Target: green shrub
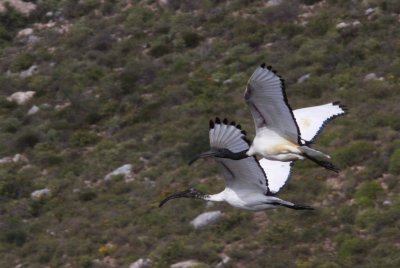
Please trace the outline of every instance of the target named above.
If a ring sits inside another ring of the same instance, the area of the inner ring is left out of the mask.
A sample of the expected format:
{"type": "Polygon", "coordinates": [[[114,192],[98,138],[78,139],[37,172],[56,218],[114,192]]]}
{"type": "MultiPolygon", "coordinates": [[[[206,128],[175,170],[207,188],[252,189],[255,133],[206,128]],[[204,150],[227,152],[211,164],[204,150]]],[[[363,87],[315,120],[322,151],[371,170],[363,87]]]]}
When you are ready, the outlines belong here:
{"type": "Polygon", "coordinates": [[[367,240],[358,238],[356,237],[344,237],[340,242],[338,252],[339,257],[344,258],[352,257],[354,256],[361,255],[360,258],[363,258],[368,251],[369,247],[370,249],[371,242],[367,240]]]}
{"type": "Polygon", "coordinates": [[[339,149],[334,153],[333,158],[334,159],[343,167],[348,167],[356,164],[359,163],[364,160],[367,159],[371,158],[372,154],[374,150],[374,146],[370,143],[365,141],[354,141],[349,145],[345,147],[343,147],[339,149]]]}
{"type": "Polygon", "coordinates": [[[157,58],[162,56],[171,52],[171,50],[169,46],[165,44],[154,44],[150,49],[149,54],[150,52],[150,55],[157,58]]]}
{"type": "Polygon", "coordinates": [[[21,125],[23,123],[18,119],[13,117],[9,117],[1,121],[1,129],[4,131],[8,132],[15,133],[21,125]]]}
{"type": "Polygon", "coordinates": [[[260,18],[264,23],[268,25],[274,23],[284,22],[288,21],[292,21],[296,19],[298,15],[299,11],[299,3],[296,1],[282,1],[282,3],[278,5],[265,9],[263,9],[260,18]]]}
{"type": "Polygon", "coordinates": [[[100,139],[100,138],[96,133],[89,131],[79,130],[75,132],[74,132],[70,138],[70,143],[74,146],[82,147],[84,146],[93,145],[97,143],[100,139]]]}
{"type": "Polygon", "coordinates": [[[341,207],[338,211],[338,219],[341,223],[352,224],[353,224],[356,216],[356,207],[354,206],[343,206],[345,207],[341,207]]]}
{"type": "Polygon", "coordinates": [[[380,8],[386,12],[391,13],[400,13],[400,2],[395,0],[386,0],[384,1],[380,1],[380,5],[379,3],[380,8]]]}
{"type": "Polygon", "coordinates": [[[31,53],[25,53],[27,54],[22,54],[17,57],[13,64],[11,68],[12,71],[16,72],[21,71],[27,69],[34,64],[35,60],[36,60],[35,56],[31,53]]]}
{"type": "Polygon", "coordinates": [[[393,174],[400,174],[400,149],[396,149],[392,154],[390,157],[389,168],[389,172],[393,174]]]}
{"type": "Polygon", "coordinates": [[[183,41],[184,39],[185,46],[189,48],[193,48],[197,46],[203,38],[199,34],[192,32],[183,32],[182,35],[183,41]]]}
{"type": "Polygon", "coordinates": [[[96,192],[89,190],[85,190],[79,193],[79,200],[85,202],[90,201],[96,198],[97,196],[96,192]]]}
{"type": "Polygon", "coordinates": [[[14,218],[6,218],[1,220],[3,221],[2,227],[0,230],[0,241],[5,243],[14,245],[19,247],[24,245],[26,242],[28,238],[28,234],[26,228],[24,228],[24,224],[19,221],[18,219],[14,218]]]}
{"type": "Polygon", "coordinates": [[[360,186],[355,195],[355,199],[357,203],[357,204],[362,205],[369,206],[373,205],[378,196],[383,192],[383,190],[380,185],[379,182],[375,181],[364,181],[360,186]]]}
{"type": "Polygon", "coordinates": [[[28,148],[33,148],[40,140],[40,135],[36,132],[32,130],[24,130],[17,136],[16,141],[16,147],[21,151],[23,151],[28,148]]]}
{"type": "Polygon", "coordinates": [[[0,25],[4,26],[7,32],[11,33],[10,34],[15,32],[16,30],[21,28],[25,26],[29,23],[29,19],[20,12],[17,11],[13,8],[5,1],[3,1],[7,3],[5,3],[6,11],[0,13],[0,25]]]}
{"type": "Polygon", "coordinates": [[[41,153],[37,153],[37,160],[44,166],[52,166],[60,164],[63,160],[62,156],[61,156],[55,152],[39,152],[41,153]]]}
{"type": "Polygon", "coordinates": [[[364,229],[373,226],[376,222],[380,215],[379,211],[373,208],[369,208],[362,211],[357,214],[355,222],[356,222],[357,226],[358,226],[364,229]]]}

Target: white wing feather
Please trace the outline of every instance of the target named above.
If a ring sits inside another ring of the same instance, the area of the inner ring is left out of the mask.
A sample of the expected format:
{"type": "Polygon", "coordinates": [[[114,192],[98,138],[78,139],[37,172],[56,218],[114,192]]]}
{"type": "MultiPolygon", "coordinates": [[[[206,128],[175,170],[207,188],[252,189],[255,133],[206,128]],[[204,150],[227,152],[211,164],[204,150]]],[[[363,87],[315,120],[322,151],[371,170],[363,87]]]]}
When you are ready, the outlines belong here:
{"type": "Polygon", "coordinates": [[[333,119],[338,116],[345,115],[347,110],[346,107],[337,102],[322,105],[310,107],[294,110],[294,115],[296,119],[298,125],[300,129],[301,137],[304,140],[312,142],[320,133],[326,124],[333,119]]]}
{"type": "Polygon", "coordinates": [[[278,193],[282,187],[286,184],[291,174],[291,170],[293,163],[294,162],[288,162],[274,161],[263,158],[263,159],[259,160],[259,162],[265,173],[268,174],[268,186],[271,192],[274,193],[278,193]]]}

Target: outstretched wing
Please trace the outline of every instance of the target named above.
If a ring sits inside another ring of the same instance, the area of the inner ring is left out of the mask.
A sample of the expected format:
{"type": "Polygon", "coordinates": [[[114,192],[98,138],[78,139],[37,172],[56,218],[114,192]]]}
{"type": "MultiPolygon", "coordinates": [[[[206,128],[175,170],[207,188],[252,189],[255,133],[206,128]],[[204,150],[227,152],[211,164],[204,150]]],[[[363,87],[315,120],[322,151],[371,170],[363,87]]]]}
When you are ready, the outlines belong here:
{"type": "Polygon", "coordinates": [[[273,193],[275,194],[279,192],[282,188],[282,187],[286,185],[289,180],[291,174],[291,170],[294,163],[292,162],[286,162],[269,160],[264,158],[260,160],[259,161],[259,162],[265,173],[268,174],[268,182],[269,190],[273,193]]]}
{"type": "Polygon", "coordinates": [[[288,103],[284,86],[284,80],[280,78],[270,66],[267,67],[263,64],[254,71],[248,82],[245,94],[245,99],[252,113],[257,133],[261,127],[266,127],[274,130],[287,139],[295,143],[301,144],[299,128],[297,124],[291,108],[288,103]]]}
{"type": "Polygon", "coordinates": [[[323,105],[310,107],[299,109],[294,110],[294,115],[296,119],[298,125],[300,129],[302,139],[309,142],[313,142],[320,133],[327,123],[339,116],[347,114],[347,108],[339,102],[334,102],[326,104],[323,105]]]}
{"type": "MultiPolygon", "coordinates": [[[[233,160],[225,158],[214,158],[219,164],[226,181],[226,185],[232,189],[241,189],[237,191],[244,194],[248,193],[261,192],[265,194],[269,192],[268,187],[268,181],[265,173],[256,158],[253,156],[238,160],[233,160]]],[[[233,152],[237,152],[249,149],[249,141],[246,139],[245,132],[241,130],[240,125],[236,125],[234,122],[230,123],[225,118],[222,123],[218,118],[214,121],[216,122],[210,121],[210,128],[209,135],[211,148],[223,148],[231,150],[233,152]]]]}

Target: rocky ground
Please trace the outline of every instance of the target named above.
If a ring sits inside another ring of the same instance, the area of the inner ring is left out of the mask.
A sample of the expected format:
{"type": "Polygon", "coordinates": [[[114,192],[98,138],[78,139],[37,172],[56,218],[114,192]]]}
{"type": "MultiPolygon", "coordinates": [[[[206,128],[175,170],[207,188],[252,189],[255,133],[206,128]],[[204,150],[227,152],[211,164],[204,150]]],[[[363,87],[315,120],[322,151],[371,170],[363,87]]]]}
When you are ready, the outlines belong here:
{"type": "Polygon", "coordinates": [[[399,74],[400,4],[393,0],[343,1],[339,0],[250,1],[246,0],[206,1],[145,0],[141,1],[114,0],[32,1],[11,0],[0,2],[0,250],[0,267],[287,267],[399,267],[400,189],[400,105],[399,74]],[[192,156],[208,147],[208,120],[217,116],[240,122],[251,138],[254,134],[252,118],[242,98],[246,82],[254,69],[263,62],[271,65],[286,79],[288,100],[294,109],[339,100],[348,106],[351,113],[330,123],[313,146],[332,155],[332,161],[343,170],[338,174],[326,171],[306,161],[296,163],[290,184],[282,193],[282,198],[314,206],[317,210],[308,212],[279,209],[256,213],[237,210],[224,204],[210,204],[197,200],[175,199],[159,209],[158,204],[166,195],[194,186],[209,194],[223,190],[223,179],[212,160],[200,161],[191,167],[186,166],[192,156]]]}

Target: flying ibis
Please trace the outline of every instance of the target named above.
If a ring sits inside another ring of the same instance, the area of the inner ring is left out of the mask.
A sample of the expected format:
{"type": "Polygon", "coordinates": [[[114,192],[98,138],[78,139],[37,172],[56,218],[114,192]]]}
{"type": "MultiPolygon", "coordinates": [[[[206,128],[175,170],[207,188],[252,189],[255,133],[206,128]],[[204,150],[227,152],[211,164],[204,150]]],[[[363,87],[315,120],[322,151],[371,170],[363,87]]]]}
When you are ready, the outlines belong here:
{"type": "Polygon", "coordinates": [[[226,148],[210,151],[197,156],[188,164],[191,164],[199,158],[203,158],[212,156],[220,158],[227,158],[235,160],[246,158],[248,156],[259,155],[264,158],[277,161],[289,161],[308,159],[325,168],[336,172],[340,171],[334,165],[329,162],[317,159],[317,157],[330,158],[330,156],[317,150],[311,148],[310,146],[314,139],[320,132],[327,122],[336,117],[345,114],[347,110],[346,107],[337,102],[330,103],[323,105],[300,109],[293,111],[289,105],[285,91],[284,80],[269,66],[267,67],[263,64],[256,69],[248,81],[244,96],[245,100],[249,107],[253,118],[256,130],[256,135],[249,149],[237,152],[236,153],[226,148]]]}
{"type": "MultiPolygon", "coordinates": [[[[249,156],[239,160],[234,160],[227,158],[215,158],[225,178],[225,189],[219,193],[209,195],[193,188],[170,195],[161,202],[159,206],[163,206],[168,200],[179,198],[190,198],[201,199],[206,201],[221,202],[225,201],[232,206],[237,208],[254,211],[280,207],[285,207],[298,210],[309,210],[314,208],[303,205],[295,204],[291,202],[280,199],[276,195],[279,191],[286,183],[290,175],[291,169],[291,162],[282,162],[263,159],[259,161],[253,156],[249,156]]],[[[218,118],[215,122],[210,120],[210,128],[209,132],[210,146],[212,150],[227,149],[233,152],[238,152],[250,149],[250,144],[241,128],[233,122],[229,124],[226,119],[222,122],[218,118]]]]}

